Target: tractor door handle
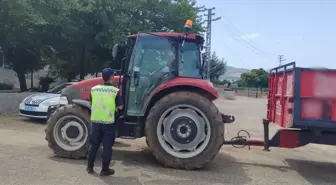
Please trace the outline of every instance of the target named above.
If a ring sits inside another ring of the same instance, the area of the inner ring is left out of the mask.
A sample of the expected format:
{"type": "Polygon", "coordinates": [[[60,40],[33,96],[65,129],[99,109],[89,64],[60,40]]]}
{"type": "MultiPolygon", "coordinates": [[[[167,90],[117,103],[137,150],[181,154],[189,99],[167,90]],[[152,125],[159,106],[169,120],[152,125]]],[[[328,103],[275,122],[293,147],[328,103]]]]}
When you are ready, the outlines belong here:
{"type": "Polygon", "coordinates": [[[134,71],[134,85],[137,86],[139,85],[140,73],[139,71],[134,71]]]}

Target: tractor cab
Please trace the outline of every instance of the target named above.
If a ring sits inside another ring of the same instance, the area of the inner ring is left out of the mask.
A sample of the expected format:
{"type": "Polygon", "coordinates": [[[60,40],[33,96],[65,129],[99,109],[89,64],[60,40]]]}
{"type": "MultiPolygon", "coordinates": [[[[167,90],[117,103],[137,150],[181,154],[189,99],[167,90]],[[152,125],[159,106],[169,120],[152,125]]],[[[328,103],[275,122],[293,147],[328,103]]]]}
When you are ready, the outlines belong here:
{"type": "MultiPolygon", "coordinates": [[[[203,47],[204,38],[195,34],[181,33],[153,32],[155,33],[139,33],[128,37],[125,45],[115,45],[112,52],[113,57],[115,61],[121,63],[122,82],[120,88],[122,89],[125,105],[125,110],[124,114],[128,116],[142,116],[145,114],[148,97],[151,97],[158,88],[166,82],[178,78],[184,78],[203,79],[203,67],[201,51],[203,47]]],[[[186,26],[187,24],[190,28],[192,23],[187,21],[186,26]]]]}

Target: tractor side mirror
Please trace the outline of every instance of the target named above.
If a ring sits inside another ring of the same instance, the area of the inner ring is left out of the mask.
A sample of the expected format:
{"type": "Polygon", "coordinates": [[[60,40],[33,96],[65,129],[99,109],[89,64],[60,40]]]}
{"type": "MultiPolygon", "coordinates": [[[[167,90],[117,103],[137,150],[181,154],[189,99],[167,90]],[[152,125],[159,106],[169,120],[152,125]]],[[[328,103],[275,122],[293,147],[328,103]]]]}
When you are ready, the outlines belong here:
{"type": "Polygon", "coordinates": [[[118,52],[119,45],[117,44],[115,44],[112,50],[112,56],[114,60],[116,60],[118,52]]]}

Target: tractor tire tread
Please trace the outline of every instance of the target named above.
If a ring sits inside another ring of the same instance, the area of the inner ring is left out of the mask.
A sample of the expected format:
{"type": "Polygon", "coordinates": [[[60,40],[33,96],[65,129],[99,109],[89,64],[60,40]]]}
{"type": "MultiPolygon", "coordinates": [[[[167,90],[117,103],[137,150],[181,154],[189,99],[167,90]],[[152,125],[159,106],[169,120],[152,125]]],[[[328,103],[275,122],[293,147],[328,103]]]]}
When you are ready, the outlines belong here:
{"type": "Polygon", "coordinates": [[[175,92],[168,95],[159,100],[151,109],[146,120],[145,132],[146,138],[146,142],[150,149],[152,153],[158,161],[167,167],[178,169],[193,170],[202,168],[209,162],[214,159],[220,150],[224,139],[224,125],[222,122],[219,110],[217,108],[212,102],[203,96],[197,93],[186,91],[178,91],[180,92],[175,92]],[[207,112],[207,116],[210,115],[208,118],[209,122],[214,121],[211,127],[217,127],[212,129],[212,133],[216,131],[215,137],[217,138],[212,138],[206,148],[203,152],[194,157],[190,160],[178,159],[171,156],[162,149],[153,138],[156,137],[153,134],[154,127],[156,131],[157,124],[154,123],[159,121],[160,116],[162,116],[157,113],[163,113],[161,109],[166,105],[172,104],[176,99],[183,100],[189,100],[198,101],[200,105],[202,105],[210,111],[205,111],[207,112]],[[215,141],[212,145],[211,141],[215,141]],[[207,148],[211,145],[210,149],[207,148]]]}
{"type": "MultiPolygon", "coordinates": [[[[74,104],[69,104],[71,105],[66,105],[59,108],[51,115],[47,122],[47,125],[45,131],[46,136],[45,138],[48,143],[48,147],[52,149],[54,154],[58,156],[58,157],[72,159],[80,159],[85,158],[88,150],[88,143],[86,143],[83,147],[78,150],[74,152],[72,152],[66,151],[58,146],[53,136],[53,131],[56,123],[59,118],[66,115],[70,113],[85,119],[88,115],[88,111],[83,108],[79,106],[74,104]]],[[[88,128],[89,134],[91,129],[89,126],[88,128]]]]}

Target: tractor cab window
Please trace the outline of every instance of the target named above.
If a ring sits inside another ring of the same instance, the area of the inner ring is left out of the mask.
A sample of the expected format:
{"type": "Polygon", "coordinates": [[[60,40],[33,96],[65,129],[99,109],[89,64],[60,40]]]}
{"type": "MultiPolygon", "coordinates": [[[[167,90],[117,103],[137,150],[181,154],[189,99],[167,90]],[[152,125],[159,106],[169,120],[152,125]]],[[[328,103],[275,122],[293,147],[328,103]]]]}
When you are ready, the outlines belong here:
{"type": "Polygon", "coordinates": [[[181,49],[181,55],[179,72],[179,76],[186,77],[197,78],[201,78],[201,66],[200,49],[199,44],[198,44],[194,42],[185,42],[184,46],[181,49]]]}
{"type": "Polygon", "coordinates": [[[149,34],[139,34],[132,55],[130,62],[131,64],[129,70],[131,72],[132,76],[129,83],[129,88],[127,114],[134,116],[140,115],[144,112],[143,108],[146,99],[154,89],[174,75],[176,71],[177,67],[177,59],[177,55],[176,57],[178,42],[167,38],[149,34]]]}

